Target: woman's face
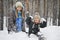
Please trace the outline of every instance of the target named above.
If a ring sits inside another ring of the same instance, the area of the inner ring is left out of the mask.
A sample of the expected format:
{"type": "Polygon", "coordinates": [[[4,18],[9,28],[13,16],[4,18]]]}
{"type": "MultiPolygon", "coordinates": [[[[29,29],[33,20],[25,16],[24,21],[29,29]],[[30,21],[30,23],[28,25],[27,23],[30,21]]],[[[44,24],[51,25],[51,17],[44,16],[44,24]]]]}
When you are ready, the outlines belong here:
{"type": "Polygon", "coordinates": [[[19,6],[18,8],[17,6],[17,10],[21,11],[22,9],[23,8],[19,6]]]}

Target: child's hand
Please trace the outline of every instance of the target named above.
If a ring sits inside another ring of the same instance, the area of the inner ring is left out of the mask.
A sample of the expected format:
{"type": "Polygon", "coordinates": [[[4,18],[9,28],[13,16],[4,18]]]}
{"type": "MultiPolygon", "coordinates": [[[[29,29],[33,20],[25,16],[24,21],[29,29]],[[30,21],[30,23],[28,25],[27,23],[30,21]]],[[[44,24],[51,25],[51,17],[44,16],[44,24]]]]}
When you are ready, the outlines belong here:
{"type": "Polygon", "coordinates": [[[45,22],[47,21],[43,18],[41,18],[40,23],[43,23],[44,20],[45,22]]]}

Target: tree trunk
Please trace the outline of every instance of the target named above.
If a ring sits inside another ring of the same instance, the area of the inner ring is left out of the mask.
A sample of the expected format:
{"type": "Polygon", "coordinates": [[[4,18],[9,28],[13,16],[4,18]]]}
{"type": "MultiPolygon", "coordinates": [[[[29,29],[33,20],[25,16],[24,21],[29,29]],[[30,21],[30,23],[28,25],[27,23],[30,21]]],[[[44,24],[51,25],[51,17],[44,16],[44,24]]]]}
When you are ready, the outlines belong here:
{"type": "Polygon", "coordinates": [[[0,30],[3,30],[3,0],[0,0],[0,30]]]}
{"type": "Polygon", "coordinates": [[[59,10],[58,21],[58,26],[60,26],[60,0],[59,1],[59,10]]]}
{"type": "Polygon", "coordinates": [[[57,8],[58,4],[57,6],[57,0],[53,0],[53,25],[57,25],[57,8]]]}

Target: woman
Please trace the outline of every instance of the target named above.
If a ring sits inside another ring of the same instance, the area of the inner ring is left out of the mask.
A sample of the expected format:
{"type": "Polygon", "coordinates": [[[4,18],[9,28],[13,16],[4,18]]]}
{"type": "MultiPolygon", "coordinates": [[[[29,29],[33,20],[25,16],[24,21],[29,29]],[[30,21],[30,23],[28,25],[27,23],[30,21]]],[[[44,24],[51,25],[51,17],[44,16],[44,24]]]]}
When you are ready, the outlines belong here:
{"type": "Polygon", "coordinates": [[[16,18],[16,28],[17,26],[16,30],[18,31],[22,31],[22,26],[23,24],[22,23],[24,15],[23,12],[23,4],[20,2],[16,2],[16,14],[15,12],[16,18]]]}

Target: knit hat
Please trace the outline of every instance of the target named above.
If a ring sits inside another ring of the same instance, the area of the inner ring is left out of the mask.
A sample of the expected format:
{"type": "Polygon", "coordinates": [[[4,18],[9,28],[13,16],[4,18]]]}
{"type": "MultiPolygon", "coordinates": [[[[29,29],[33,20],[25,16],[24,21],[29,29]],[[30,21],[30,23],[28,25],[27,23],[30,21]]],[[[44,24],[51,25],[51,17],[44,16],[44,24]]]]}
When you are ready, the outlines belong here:
{"type": "Polygon", "coordinates": [[[20,6],[21,7],[23,8],[23,4],[20,2],[16,2],[16,8],[20,6]]]}
{"type": "Polygon", "coordinates": [[[40,16],[38,12],[35,12],[34,19],[36,18],[40,19],[40,16]]]}

